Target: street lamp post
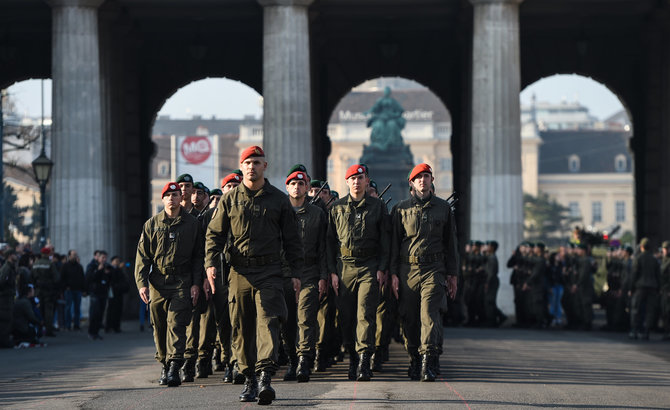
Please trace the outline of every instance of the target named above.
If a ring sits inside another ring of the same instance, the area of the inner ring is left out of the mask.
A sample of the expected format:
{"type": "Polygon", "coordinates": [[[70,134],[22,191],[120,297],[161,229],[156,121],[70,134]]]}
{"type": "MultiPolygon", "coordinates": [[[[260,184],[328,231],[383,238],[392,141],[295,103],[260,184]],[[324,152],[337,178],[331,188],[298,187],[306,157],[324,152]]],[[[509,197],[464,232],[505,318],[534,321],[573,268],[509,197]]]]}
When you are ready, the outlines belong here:
{"type": "Polygon", "coordinates": [[[39,238],[40,244],[40,248],[44,247],[46,243],[47,232],[46,229],[46,203],[45,196],[46,186],[49,180],[51,172],[54,163],[46,156],[43,143],[41,154],[32,162],[33,171],[35,175],[35,179],[38,183],[40,188],[40,233],[39,238]]]}

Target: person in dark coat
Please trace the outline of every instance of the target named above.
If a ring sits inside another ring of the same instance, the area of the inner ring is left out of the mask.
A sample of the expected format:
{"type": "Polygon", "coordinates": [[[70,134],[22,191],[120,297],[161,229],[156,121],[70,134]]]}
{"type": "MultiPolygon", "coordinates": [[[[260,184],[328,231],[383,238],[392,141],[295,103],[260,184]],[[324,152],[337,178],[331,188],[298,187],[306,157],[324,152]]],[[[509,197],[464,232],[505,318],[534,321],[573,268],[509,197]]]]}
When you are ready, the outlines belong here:
{"type": "Polygon", "coordinates": [[[65,307],[64,324],[66,329],[80,330],[81,306],[81,299],[86,290],[86,280],[83,268],[79,261],[79,257],[75,249],[68,252],[67,260],[61,268],[61,277],[62,287],[64,291],[65,307]]]}

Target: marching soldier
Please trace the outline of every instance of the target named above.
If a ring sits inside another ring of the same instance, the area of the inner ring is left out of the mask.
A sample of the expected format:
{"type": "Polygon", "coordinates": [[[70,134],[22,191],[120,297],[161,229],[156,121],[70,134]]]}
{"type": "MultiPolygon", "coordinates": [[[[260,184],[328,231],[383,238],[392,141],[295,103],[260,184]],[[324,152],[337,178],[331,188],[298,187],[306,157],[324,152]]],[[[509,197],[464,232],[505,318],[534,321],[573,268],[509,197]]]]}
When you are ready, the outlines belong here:
{"type": "Polygon", "coordinates": [[[325,213],[318,207],[307,202],[306,194],[309,187],[307,174],[298,170],[288,176],[286,180],[286,186],[291,204],[296,212],[299,232],[301,236],[305,255],[304,267],[299,276],[301,285],[298,296],[297,311],[297,319],[299,339],[297,352],[298,358],[296,377],[299,382],[308,382],[316,351],[316,344],[319,333],[317,318],[320,305],[319,300],[325,295],[327,288],[327,273],[325,243],[327,226],[327,218],[325,213]]]}
{"type": "MultiPolygon", "coordinates": [[[[255,401],[258,395],[258,404],[270,404],[275,398],[275,392],[271,385],[271,378],[278,369],[278,357],[280,321],[286,320],[287,310],[283,295],[282,258],[281,251],[292,272],[300,272],[303,264],[303,254],[301,240],[297,229],[296,216],[287,197],[264,178],[264,173],[267,167],[263,150],[258,145],[243,150],[240,160],[244,176],[242,183],[222,198],[208,227],[206,247],[206,267],[209,287],[215,295],[219,264],[217,257],[228,243],[230,258],[229,289],[228,297],[232,327],[232,347],[241,373],[246,376],[245,387],[240,397],[241,402],[255,401]],[[256,383],[256,372],[260,377],[256,383]]],[[[294,277],[293,281],[296,289],[300,288],[300,280],[294,277]]]]}
{"type": "Polygon", "coordinates": [[[371,357],[375,349],[376,312],[380,288],[385,284],[385,272],[388,268],[389,230],[386,206],[381,200],[369,196],[366,191],[369,180],[366,167],[360,164],[351,166],[344,175],[350,194],[335,202],[331,208],[328,231],[328,267],[333,288],[338,298],[339,323],[342,331],[343,344],[350,356],[348,376],[350,380],[369,381],[372,376],[371,367],[371,357]]]}
{"type": "Polygon", "coordinates": [[[36,289],[36,296],[39,298],[42,315],[46,328],[46,336],[55,336],[54,324],[53,326],[55,306],[59,295],[59,290],[60,274],[49,258],[52,252],[52,247],[46,246],[41,249],[41,257],[35,261],[32,268],[32,274],[36,289]]]}
{"type": "Polygon", "coordinates": [[[144,225],[138,245],[135,269],[135,278],[141,299],[150,306],[151,316],[154,327],[154,339],[157,351],[156,359],[163,365],[159,385],[177,386],[181,384],[179,371],[183,363],[186,340],[186,328],[190,321],[192,307],[197,304],[203,279],[203,263],[202,230],[198,220],[181,207],[182,192],[177,182],[169,182],[162,190],[163,211],[148,220],[144,225]]]}
{"type": "Polygon", "coordinates": [[[528,268],[529,273],[525,281],[522,286],[522,290],[525,294],[527,298],[527,304],[529,316],[531,320],[531,324],[536,327],[541,327],[545,326],[546,294],[545,290],[546,260],[544,256],[545,247],[544,243],[539,242],[534,245],[532,256],[529,257],[528,268]]]}
{"type": "Polygon", "coordinates": [[[655,317],[654,312],[660,281],[660,267],[656,259],[651,251],[652,247],[648,238],[643,238],[640,243],[640,248],[641,252],[635,258],[633,262],[631,285],[632,298],[631,321],[631,338],[637,339],[640,335],[643,340],[648,340],[650,331],[655,325],[653,322],[655,317]]]}
{"type": "Polygon", "coordinates": [[[485,291],[485,301],[486,323],[487,325],[496,327],[501,325],[506,319],[506,317],[497,306],[497,295],[499,287],[499,283],[498,272],[499,268],[498,261],[496,254],[498,247],[497,241],[487,241],[485,254],[486,258],[485,262],[486,280],[484,289],[485,291]]]}
{"type": "Polygon", "coordinates": [[[450,207],[446,201],[433,195],[430,190],[433,179],[431,166],[419,163],[411,172],[409,180],[413,187],[413,193],[411,197],[397,204],[391,217],[393,226],[391,260],[391,286],[399,302],[399,312],[401,317],[406,349],[410,357],[410,365],[408,374],[412,380],[434,381],[439,367],[439,355],[442,351],[443,335],[442,329],[441,308],[445,295],[445,285],[449,293],[449,297],[454,299],[457,289],[457,278],[459,266],[454,217],[450,207]]]}
{"type": "Polygon", "coordinates": [[[182,200],[181,205],[187,212],[191,212],[193,205],[191,200],[194,189],[193,188],[193,177],[189,174],[181,174],[177,179],[177,183],[181,190],[182,194],[182,200]]]}

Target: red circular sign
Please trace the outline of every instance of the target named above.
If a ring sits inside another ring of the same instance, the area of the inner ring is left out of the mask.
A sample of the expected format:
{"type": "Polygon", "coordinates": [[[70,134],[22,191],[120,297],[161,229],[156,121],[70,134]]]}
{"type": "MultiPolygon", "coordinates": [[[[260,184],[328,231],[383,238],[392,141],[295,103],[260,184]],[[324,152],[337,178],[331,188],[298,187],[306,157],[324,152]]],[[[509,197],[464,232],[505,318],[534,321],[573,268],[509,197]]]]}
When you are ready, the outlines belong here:
{"type": "Polygon", "coordinates": [[[195,165],[200,164],[207,160],[211,154],[212,149],[211,144],[208,138],[203,136],[191,136],[185,138],[181,145],[181,151],[182,155],[186,160],[188,162],[195,165]]]}

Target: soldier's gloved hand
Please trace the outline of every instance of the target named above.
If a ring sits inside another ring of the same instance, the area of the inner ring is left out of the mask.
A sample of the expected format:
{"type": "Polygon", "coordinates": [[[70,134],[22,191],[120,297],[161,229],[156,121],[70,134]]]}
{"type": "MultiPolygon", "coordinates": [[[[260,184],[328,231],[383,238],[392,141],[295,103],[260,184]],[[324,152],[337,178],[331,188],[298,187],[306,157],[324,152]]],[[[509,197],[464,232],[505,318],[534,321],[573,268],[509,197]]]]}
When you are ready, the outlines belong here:
{"type": "Polygon", "coordinates": [[[391,287],[393,292],[396,299],[399,299],[399,279],[397,275],[392,275],[391,278],[391,287]]]}
{"type": "Polygon", "coordinates": [[[321,279],[318,284],[319,294],[319,299],[322,299],[323,295],[326,294],[327,290],[327,284],[325,279],[321,279]]]}
{"type": "Polygon", "coordinates": [[[149,288],[145,286],[139,289],[139,295],[142,300],[145,304],[149,304],[150,300],[150,295],[149,288]]]}
{"type": "Polygon", "coordinates": [[[446,281],[448,293],[451,300],[454,300],[456,296],[458,284],[458,277],[455,275],[451,275],[447,277],[446,281]]]}
{"type": "Polygon", "coordinates": [[[331,273],[331,285],[333,288],[336,295],[337,296],[339,296],[338,290],[339,288],[339,278],[335,273],[331,273]]]}
{"type": "Polygon", "coordinates": [[[217,274],[216,267],[207,267],[206,272],[207,276],[207,280],[210,286],[211,294],[215,294],[216,289],[215,288],[215,281],[217,274]]]}
{"type": "Polygon", "coordinates": [[[299,299],[299,295],[301,288],[301,282],[299,278],[292,278],[293,289],[294,289],[296,299],[296,303],[298,303],[299,299]]]}
{"type": "Polygon", "coordinates": [[[196,306],[199,296],[200,290],[199,286],[195,285],[194,284],[191,288],[191,294],[192,302],[193,306],[196,306]]]}

